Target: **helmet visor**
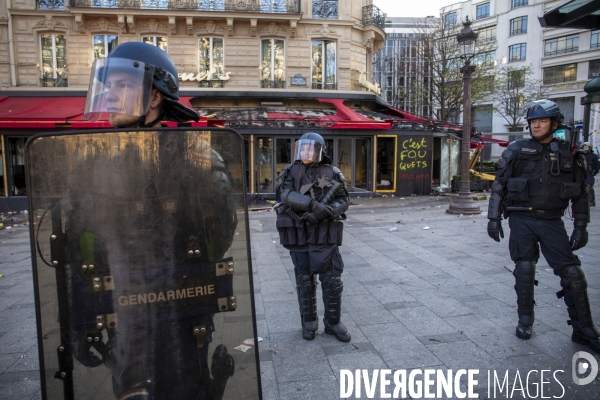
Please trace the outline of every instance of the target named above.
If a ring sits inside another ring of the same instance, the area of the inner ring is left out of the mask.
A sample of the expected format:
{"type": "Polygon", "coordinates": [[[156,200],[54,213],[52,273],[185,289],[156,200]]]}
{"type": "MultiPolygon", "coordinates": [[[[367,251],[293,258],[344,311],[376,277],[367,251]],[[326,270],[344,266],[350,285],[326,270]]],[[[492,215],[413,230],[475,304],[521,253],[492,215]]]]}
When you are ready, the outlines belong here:
{"type": "Polygon", "coordinates": [[[141,62],[118,58],[103,58],[95,61],[93,65],[84,113],[84,117],[91,121],[97,121],[102,113],[121,114],[133,116],[140,116],[145,115],[149,108],[151,94],[153,82],[154,67],[141,62]]]}
{"type": "Polygon", "coordinates": [[[315,140],[305,139],[296,140],[294,152],[295,156],[295,160],[299,160],[313,162],[320,162],[322,159],[323,144],[315,140]]]}

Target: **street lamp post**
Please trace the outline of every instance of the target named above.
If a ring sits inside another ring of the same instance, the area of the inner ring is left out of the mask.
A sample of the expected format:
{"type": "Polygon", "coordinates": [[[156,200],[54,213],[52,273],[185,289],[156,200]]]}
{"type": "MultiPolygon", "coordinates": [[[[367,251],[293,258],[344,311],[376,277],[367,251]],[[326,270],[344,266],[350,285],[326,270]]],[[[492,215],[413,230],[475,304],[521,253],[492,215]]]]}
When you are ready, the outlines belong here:
{"type": "Polygon", "coordinates": [[[471,23],[467,17],[462,30],[457,36],[457,40],[459,44],[461,52],[461,58],[465,59],[465,64],[460,70],[463,75],[463,88],[464,92],[463,115],[463,128],[461,148],[461,169],[460,190],[458,195],[450,205],[446,212],[452,214],[478,214],[481,212],[478,205],[474,200],[470,190],[470,158],[471,104],[471,76],[476,67],[470,64],[471,59],[474,55],[474,51],[477,34],[470,27],[471,23]]]}

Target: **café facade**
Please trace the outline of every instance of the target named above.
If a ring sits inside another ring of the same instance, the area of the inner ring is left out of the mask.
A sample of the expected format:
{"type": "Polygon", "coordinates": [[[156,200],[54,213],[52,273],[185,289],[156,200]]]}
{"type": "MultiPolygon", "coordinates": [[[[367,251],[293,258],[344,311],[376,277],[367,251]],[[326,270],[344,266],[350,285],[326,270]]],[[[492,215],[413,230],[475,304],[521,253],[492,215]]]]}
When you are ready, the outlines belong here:
{"type": "Polygon", "coordinates": [[[393,108],[379,96],[379,88],[372,83],[372,58],[385,41],[384,14],[368,0],[198,0],[9,0],[0,11],[0,132],[1,149],[0,212],[27,210],[27,192],[24,149],[27,138],[37,133],[109,128],[107,121],[88,122],[82,116],[92,62],[119,44],[131,41],[143,41],[160,47],[172,57],[179,71],[181,100],[198,111],[202,118],[197,126],[234,128],[244,137],[246,179],[249,195],[273,198],[278,172],[292,160],[295,139],[307,131],[319,132],[326,140],[329,155],[345,175],[353,195],[392,194],[398,195],[429,194],[433,186],[449,187],[451,176],[458,171],[460,133],[445,126],[393,108]]]}

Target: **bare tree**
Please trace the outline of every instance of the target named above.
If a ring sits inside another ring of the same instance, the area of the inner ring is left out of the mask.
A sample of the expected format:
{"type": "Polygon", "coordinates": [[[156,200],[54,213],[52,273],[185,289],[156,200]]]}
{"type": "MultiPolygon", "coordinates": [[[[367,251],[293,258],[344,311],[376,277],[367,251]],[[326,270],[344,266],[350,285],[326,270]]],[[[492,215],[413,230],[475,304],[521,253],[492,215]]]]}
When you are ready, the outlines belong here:
{"type": "Polygon", "coordinates": [[[534,72],[531,65],[518,67],[503,64],[495,69],[494,90],[491,95],[493,103],[493,110],[498,114],[502,116],[507,123],[509,132],[516,132],[523,122],[523,118],[518,115],[518,110],[524,103],[545,97],[546,90],[542,85],[542,81],[533,78],[534,72]]]}
{"type": "MultiPolygon", "coordinates": [[[[437,120],[457,122],[463,107],[463,86],[462,81],[463,77],[460,68],[464,65],[457,40],[457,35],[463,27],[461,23],[451,24],[442,17],[440,18],[430,18],[413,20],[418,27],[414,31],[431,39],[431,46],[428,55],[428,61],[431,66],[431,77],[428,82],[424,76],[415,78],[415,84],[421,87],[413,89],[434,104],[437,109],[437,120]]],[[[472,77],[472,90],[471,97],[473,105],[489,95],[490,89],[488,82],[491,71],[494,67],[495,52],[493,49],[494,43],[486,40],[477,40],[476,55],[471,63],[476,67],[472,77]]]]}

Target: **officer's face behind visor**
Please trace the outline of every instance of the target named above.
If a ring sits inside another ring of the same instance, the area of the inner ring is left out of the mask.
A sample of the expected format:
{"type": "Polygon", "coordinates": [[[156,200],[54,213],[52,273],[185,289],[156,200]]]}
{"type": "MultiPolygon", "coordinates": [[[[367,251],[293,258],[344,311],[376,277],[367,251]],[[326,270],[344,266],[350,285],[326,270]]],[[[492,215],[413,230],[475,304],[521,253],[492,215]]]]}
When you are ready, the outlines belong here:
{"type": "Polygon", "coordinates": [[[146,114],[149,108],[153,81],[154,67],[138,62],[126,59],[112,58],[97,59],[93,65],[84,113],[84,117],[92,122],[100,119],[102,113],[121,114],[140,117],[146,114]]]}
{"type": "Polygon", "coordinates": [[[295,160],[301,160],[305,164],[310,164],[321,161],[322,151],[322,147],[321,143],[311,140],[302,139],[295,142],[295,160]]]}

